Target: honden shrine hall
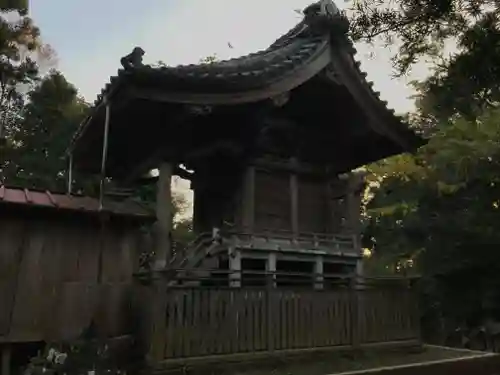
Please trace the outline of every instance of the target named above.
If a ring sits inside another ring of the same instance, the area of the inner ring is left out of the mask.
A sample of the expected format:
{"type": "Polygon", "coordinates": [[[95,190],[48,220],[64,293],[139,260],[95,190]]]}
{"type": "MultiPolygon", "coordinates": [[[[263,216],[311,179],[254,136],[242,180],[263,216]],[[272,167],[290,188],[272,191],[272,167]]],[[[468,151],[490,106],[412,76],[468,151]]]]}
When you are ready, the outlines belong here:
{"type": "MultiPolygon", "coordinates": [[[[301,22],[266,49],[243,57],[212,63],[171,67],[150,67],[142,63],[143,50],[139,48],[121,60],[123,66],[104,88],[95,103],[90,115],[81,125],[67,153],[74,171],[100,175],[103,181],[109,178],[123,186],[134,186],[148,182],[148,173],[157,168],[157,229],[154,267],[165,268],[227,270],[298,271],[316,274],[314,284],[321,288],[328,282],[326,275],[351,275],[361,272],[360,211],[364,180],[359,168],[367,164],[396,154],[413,151],[423,143],[380,98],[355,59],[356,51],[347,34],[349,26],[347,19],[330,0],[322,0],[306,8],[301,22]],[[172,254],[171,178],[176,175],[191,181],[194,197],[194,231],[199,237],[184,254],[172,254]]],[[[245,278],[236,273],[228,282],[235,287],[246,283],[245,278]]]]}

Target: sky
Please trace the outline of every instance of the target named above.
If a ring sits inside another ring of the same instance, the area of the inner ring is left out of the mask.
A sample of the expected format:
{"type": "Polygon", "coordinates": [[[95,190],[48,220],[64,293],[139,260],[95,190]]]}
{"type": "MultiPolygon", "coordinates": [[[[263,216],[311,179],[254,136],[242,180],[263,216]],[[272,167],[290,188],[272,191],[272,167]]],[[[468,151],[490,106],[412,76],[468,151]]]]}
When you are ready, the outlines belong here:
{"type": "MultiPolygon", "coordinates": [[[[120,66],[119,60],[136,46],[140,46],[146,51],[145,63],[154,63],[161,60],[169,65],[196,63],[202,58],[215,53],[220,59],[242,55],[264,49],[298,22],[301,18],[295,11],[308,5],[314,0],[209,0],[44,0],[31,2],[30,7],[31,16],[40,28],[44,42],[50,44],[57,53],[57,66],[88,101],[92,101],[120,66]]],[[[391,51],[380,46],[373,48],[358,46],[358,59],[384,100],[398,112],[406,112],[412,108],[411,91],[407,84],[409,79],[393,79],[390,61],[391,51]]],[[[341,8],[347,6],[343,0],[339,0],[337,5],[341,8]]],[[[425,73],[415,72],[417,77],[425,73]]]]}
{"type": "MultiPolygon", "coordinates": [[[[146,0],[40,0],[30,2],[30,14],[40,29],[44,42],[50,44],[57,54],[57,67],[77,87],[81,95],[89,102],[94,101],[100,91],[120,66],[119,60],[136,46],[141,46],[145,51],[145,63],[154,63],[160,60],[169,65],[196,63],[202,58],[214,54],[221,59],[239,56],[267,48],[276,39],[300,21],[300,17],[295,10],[302,9],[314,0],[146,0]]],[[[358,45],[357,59],[361,62],[361,68],[368,73],[368,79],[374,81],[375,90],[380,91],[382,99],[388,101],[388,106],[400,113],[413,109],[413,101],[409,98],[413,92],[408,85],[409,79],[425,77],[425,68],[417,69],[411,77],[395,79],[390,61],[393,51],[378,45],[371,47],[358,45]]],[[[342,9],[350,4],[338,0],[337,6],[342,9]]],[[[181,191],[187,188],[181,184],[181,191]]]]}

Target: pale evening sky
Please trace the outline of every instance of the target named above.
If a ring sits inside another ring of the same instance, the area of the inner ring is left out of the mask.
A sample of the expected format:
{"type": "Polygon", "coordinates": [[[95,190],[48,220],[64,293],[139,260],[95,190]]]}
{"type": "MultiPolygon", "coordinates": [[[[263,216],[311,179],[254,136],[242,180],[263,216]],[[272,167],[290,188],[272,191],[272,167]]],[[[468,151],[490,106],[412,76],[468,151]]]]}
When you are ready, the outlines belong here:
{"type": "MultiPolygon", "coordinates": [[[[264,49],[298,22],[301,18],[295,11],[308,5],[314,0],[209,0],[40,0],[31,2],[30,14],[40,28],[44,40],[56,50],[58,58],[57,68],[63,72],[68,80],[74,84],[87,101],[93,101],[112,75],[116,74],[120,58],[131,51],[133,47],[140,46],[146,51],[145,63],[154,63],[161,60],[169,65],[196,63],[202,58],[215,53],[220,58],[229,58],[264,49]],[[228,42],[232,45],[232,49],[228,47],[228,42]]],[[[391,77],[392,69],[390,62],[391,51],[382,47],[368,48],[358,45],[358,59],[384,100],[398,112],[406,112],[412,108],[412,100],[408,98],[413,92],[407,85],[408,79],[396,79],[391,77]],[[371,59],[369,53],[375,54],[371,59]]],[[[421,68],[412,78],[425,76],[425,69],[421,68]]],[[[342,9],[349,4],[339,0],[336,5],[342,9]]]]}
{"type": "MultiPolygon", "coordinates": [[[[302,9],[314,0],[251,0],[246,1],[214,0],[144,0],[140,1],[126,0],[44,0],[31,2],[30,14],[40,28],[45,41],[53,46],[58,56],[58,67],[88,101],[93,101],[111,75],[116,74],[120,57],[131,51],[134,46],[141,46],[146,52],[145,60],[149,64],[161,60],[170,65],[196,63],[201,58],[216,53],[221,59],[245,54],[265,48],[274,40],[298,22],[300,16],[293,10],[302,9]],[[234,49],[228,48],[229,41],[234,49]]],[[[395,79],[391,77],[390,51],[381,47],[373,49],[358,47],[358,57],[369,79],[375,81],[375,89],[381,92],[383,98],[389,102],[389,106],[401,113],[412,108],[412,101],[408,99],[412,92],[407,86],[407,79],[395,79]],[[370,52],[375,52],[375,58],[367,57],[370,52]]],[[[349,4],[339,0],[337,5],[341,8],[349,4]]]]}

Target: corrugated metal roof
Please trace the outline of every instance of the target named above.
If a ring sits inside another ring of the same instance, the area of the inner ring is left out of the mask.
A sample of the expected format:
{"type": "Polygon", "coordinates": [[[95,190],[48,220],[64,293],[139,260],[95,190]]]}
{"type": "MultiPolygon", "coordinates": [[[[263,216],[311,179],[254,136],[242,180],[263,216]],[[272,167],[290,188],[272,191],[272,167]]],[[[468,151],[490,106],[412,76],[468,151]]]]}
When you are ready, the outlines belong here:
{"type": "MultiPolygon", "coordinates": [[[[17,188],[0,185],[0,206],[5,205],[18,205],[26,207],[38,207],[89,213],[99,213],[99,203],[98,199],[86,196],[72,195],[53,193],[49,191],[31,190],[24,188],[17,188]]],[[[123,201],[114,201],[106,198],[103,205],[105,211],[118,216],[125,216],[142,217],[146,219],[155,217],[154,212],[141,203],[129,200],[123,201]]]]}

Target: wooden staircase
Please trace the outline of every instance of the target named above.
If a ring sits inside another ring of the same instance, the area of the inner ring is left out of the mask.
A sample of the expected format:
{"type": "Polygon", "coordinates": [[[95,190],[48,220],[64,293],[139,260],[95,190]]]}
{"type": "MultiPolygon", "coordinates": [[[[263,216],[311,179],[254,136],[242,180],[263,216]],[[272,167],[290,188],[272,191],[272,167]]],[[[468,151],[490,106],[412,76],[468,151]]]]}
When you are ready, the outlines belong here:
{"type": "Polygon", "coordinates": [[[172,286],[181,283],[185,286],[198,286],[201,280],[209,278],[212,271],[218,268],[219,264],[219,259],[218,255],[228,251],[227,247],[223,245],[222,241],[215,239],[211,233],[202,233],[193,241],[188,245],[183,253],[179,254],[175,254],[170,263],[170,268],[176,270],[176,280],[171,281],[172,286]]]}

